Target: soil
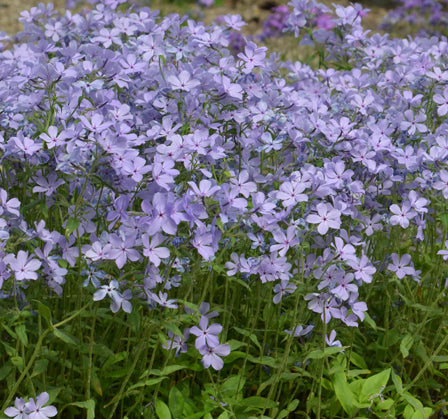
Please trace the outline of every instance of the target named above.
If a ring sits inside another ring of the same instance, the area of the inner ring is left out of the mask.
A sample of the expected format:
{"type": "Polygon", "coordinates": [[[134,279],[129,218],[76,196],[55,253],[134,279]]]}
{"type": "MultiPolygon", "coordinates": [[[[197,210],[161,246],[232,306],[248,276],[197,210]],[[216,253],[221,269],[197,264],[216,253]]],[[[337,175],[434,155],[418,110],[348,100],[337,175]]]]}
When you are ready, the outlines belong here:
{"type": "MultiPolygon", "coordinates": [[[[248,24],[245,30],[246,34],[255,34],[261,30],[261,23],[269,14],[272,7],[283,4],[287,4],[288,0],[223,0],[220,6],[214,6],[204,10],[204,16],[200,16],[207,24],[218,16],[229,13],[240,14],[248,24]]],[[[21,12],[35,7],[40,3],[51,3],[47,0],[0,0],[0,31],[4,31],[9,35],[14,35],[22,29],[22,26],[18,20],[21,12]]],[[[390,6],[391,0],[376,0],[374,1],[364,1],[364,5],[372,10],[364,21],[364,26],[368,29],[376,29],[382,18],[387,12],[386,6],[390,6]]],[[[159,9],[163,12],[169,12],[178,11],[174,1],[160,0],[155,0],[147,3],[154,9],[159,9]]],[[[53,0],[52,2],[58,11],[63,12],[65,8],[65,0],[53,0]]],[[[348,5],[350,2],[346,0],[320,0],[329,6],[333,3],[348,5]]],[[[182,4],[184,11],[188,11],[184,4],[193,4],[190,2],[186,3],[181,1],[176,2],[182,4]]]]}

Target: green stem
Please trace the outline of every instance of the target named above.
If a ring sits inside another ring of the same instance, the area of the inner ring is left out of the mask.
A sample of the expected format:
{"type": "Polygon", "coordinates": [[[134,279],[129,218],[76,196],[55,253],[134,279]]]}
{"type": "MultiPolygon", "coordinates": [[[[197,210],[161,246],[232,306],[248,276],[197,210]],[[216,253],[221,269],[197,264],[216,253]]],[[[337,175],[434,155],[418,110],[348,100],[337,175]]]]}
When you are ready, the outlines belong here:
{"type": "Polygon", "coordinates": [[[90,400],[90,395],[91,381],[93,362],[93,352],[94,332],[96,323],[98,306],[96,305],[93,319],[90,337],[89,343],[88,362],[88,367],[86,385],[86,400],[90,400]]]}
{"type": "Polygon", "coordinates": [[[128,373],[123,381],[118,394],[114,398],[114,403],[110,413],[108,417],[112,419],[119,403],[122,397],[127,384],[132,374],[133,374],[138,361],[143,350],[147,344],[147,339],[149,335],[150,327],[146,327],[146,329],[143,335],[138,349],[135,355],[134,360],[128,373]]]}

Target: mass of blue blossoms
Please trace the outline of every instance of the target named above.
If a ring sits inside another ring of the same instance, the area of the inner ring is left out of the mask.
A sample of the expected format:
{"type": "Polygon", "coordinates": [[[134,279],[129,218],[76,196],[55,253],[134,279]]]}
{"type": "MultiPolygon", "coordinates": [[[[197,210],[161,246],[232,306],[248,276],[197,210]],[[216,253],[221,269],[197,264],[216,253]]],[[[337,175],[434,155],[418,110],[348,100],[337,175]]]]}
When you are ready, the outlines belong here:
{"type": "MultiPolygon", "coordinates": [[[[247,287],[264,286],[272,291],[272,304],[286,304],[305,282],[308,288],[299,302],[310,310],[313,324],[291,324],[285,332],[298,337],[310,333],[316,323],[330,324],[326,343],[340,345],[334,329],[359,326],[369,308],[359,297],[361,287],[369,287],[377,274],[420,282],[422,273],[412,255],[391,247],[387,259],[376,259],[375,237],[408,234],[417,244],[426,240],[426,228],[437,206],[444,206],[448,197],[448,43],[446,37],[393,38],[364,30],[361,23],[366,11],[359,5],[329,7],[310,0],[292,0],[284,30],[298,38],[297,45],[311,45],[319,51],[319,65],[285,61],[249,39],[236,51],[231,42],[245,24],[239,16],[225,16],[209,26],[175,14],[162,18],[150,8],[123,7],[122,1],[104,0],[61,16],[50,6],[40,5],[20,15],[25,30],[12,39],[4,35],[0,63],[0,284],[2,300],[14,299],[23,308],[36,294],[64,297],[69,283],[100,306],[110,306],[110,311],[130,313],[137,305],[149,311],[196,313],[196,323],[186,325],[182,337],[170,331],[164,346],[180,356],[191,348],[200,354],[205,368],[222,369],[231,347],[219,338],[223,329],[212,301],[202,301],[210,282],[229,276],[247,287]]],[[[430,239],[438,244],[439,258],[447,253],[442,233],[430,239]]]]}

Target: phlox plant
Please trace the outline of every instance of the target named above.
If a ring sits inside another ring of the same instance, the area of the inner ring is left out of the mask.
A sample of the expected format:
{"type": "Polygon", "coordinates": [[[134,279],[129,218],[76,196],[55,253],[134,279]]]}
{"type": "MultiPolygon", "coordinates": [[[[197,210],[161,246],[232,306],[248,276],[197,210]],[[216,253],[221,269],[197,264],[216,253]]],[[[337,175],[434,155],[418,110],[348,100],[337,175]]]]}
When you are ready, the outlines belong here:
{"type": "Polygon", "coordinates": [[[209,25],[175,14],[160,18],[158,11],[110,0],[61,15],[43,4],[21,14],[24,30],[11,39],[4,35],[0,60],[0,373],[2,410],[8,417],[74,417],[245,418],[427,417],[442,413],[446,405],[448,355],[447,310],[448,199],[447,40],[443,37],[392,38],[363,30],[361,19],[367,12],[359,5],[329,7],[309,0],[292,0],[285,28],[297,38],[297,46],[310,45],[319,59],[313,68],[303,62],[288,62],[247,38],[239,53],[231,48],[232,37],[244,24],[239,16],[227,16],[209,25]]]}
{"type": "Polygon", "coordinates": [[[446,0],[396,0],[397,4],[384,18],[380,28],[390,30],[397,27],[403,26],[403,23],[407,23],[416,33],[417,29],[421,35],[427,35],[433,33],[442,33],[446,35],[448,23],[448,13],[447,6],[448,4],[446,0]]]}

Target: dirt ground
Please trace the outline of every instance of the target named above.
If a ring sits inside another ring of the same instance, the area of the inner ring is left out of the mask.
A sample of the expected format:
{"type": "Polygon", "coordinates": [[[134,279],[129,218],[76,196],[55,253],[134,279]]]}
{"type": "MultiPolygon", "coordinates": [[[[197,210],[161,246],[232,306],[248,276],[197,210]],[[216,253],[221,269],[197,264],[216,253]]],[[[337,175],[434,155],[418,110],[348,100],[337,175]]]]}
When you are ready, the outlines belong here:
{"type": "MultiPolygon", "coordinates": [[[[224,0],[224,6],[213,6],[205,11],[204,21],[209,22],[219,15],[230,13],[236,13],[241,15],[248,24],[246,31],[253,34],[260,30],[260,24],[270,12],[269,11],[273,5],[287,4],[288,0],[224,0]]],[[[40,3],[50,3],[50,1],[44,0],[0,0],[0,31],[4,31],[9,35],[13,35],[21,30],[22,26],[18,20],[20,13],[24,10],[28,10],[36,6],[40,3]]],[[[368,7],[371,11],[365,22],[366,28],[375,29],[387,11],[384,7],[371,6],[369,3],[368,7]]],[[[166,0],[147,1],[153,9],[159,9],[163,11],[176,11],[175,2],[166,0]]],[[[53,0],[52,2],[57,10],[63,12],[65,7],[65,0],[53,0]]],[[[330,5],[333,3],[348,5],[350,1],[344,0],[323,0],[322,2],[330,5]]],[[[381,4],[377,0],[374,4],[381,4]]]]}

